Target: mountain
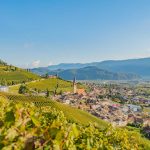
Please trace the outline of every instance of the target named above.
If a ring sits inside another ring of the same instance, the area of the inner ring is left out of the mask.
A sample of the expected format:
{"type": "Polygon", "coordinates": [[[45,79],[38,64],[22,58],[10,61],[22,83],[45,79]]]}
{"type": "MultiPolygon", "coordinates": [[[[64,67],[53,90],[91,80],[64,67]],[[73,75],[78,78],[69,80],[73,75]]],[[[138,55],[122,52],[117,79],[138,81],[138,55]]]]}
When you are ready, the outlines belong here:
{"type": "Polygon", "coordinates": [[[98,68],[112,72],[121,73],[127,73],[136,74],[142,77],[143,78],[150,78],[150,58],[141,58],[139,59],[118,60],[112,60],[97,62],[81,64],[82,63],[76,63],[72,64],[71,62],[69,65],[69,63],[49,66],[44,68],[40,68],[32,69],[33,72],[39,74],[44,74],[50,71],[60,69],[66,70],[67,69],[77,69],[86,67],[90,66],[94,66],[98,68]]]}
{"type": "Polygon", "coordinates": [[[94,66],[88,66],[90,67],[86,67],[77,69],[58,70],[54,71],[51,71],[47,74],[53,75],[57,74],[62,78],[67,80],[71,80],[75,77],[79,80],[99,80],[97,79],[104,80],[126,80],[137,79],[140,77],[134,74],[120,73],[115,73],[101,69],[98,68],[94,66]]]}
{"type": "Polygon", "coordinates": [[[78,63],[61,63],[61,64],[49,66],[48,69],[51,70],[63,69],[67,70],[65,69],[70,69],[74,68],[75,69],[82,68],[90,65],[86,64],[78,63]]]}
{"type": "Polygon", "coordinates": [[[137,59],[121,60],[117,60],[105,61],[98,63],[95,64],[96,66],[100,68],[109,70],[110,71],[117,72],[132,73],[137,74],[143,77],[150,77],[150,58],[140,58],[142,59],[137,59]]]}
{"type": "Polygon", "coordinates": [[[33,72],[40,75],[46,74],[47,72],[55,70],[62,70],[73,69],[77,69],[85,67],[90,66],[90,63],[88,66],[88,64],[74,63],[60,63],[62,64],[47,66],[49,67],[43,67],[35,68],[31,69],[32,71],[33,72]]]}
{"type": "Polygon", "coordinates": [[[40,68],[35,68],[31,69],[32,72],[38,74],[38,75],[42,75],[48,73],[50,71],[52,71],[47,67],[38,67],[40,68]]]}

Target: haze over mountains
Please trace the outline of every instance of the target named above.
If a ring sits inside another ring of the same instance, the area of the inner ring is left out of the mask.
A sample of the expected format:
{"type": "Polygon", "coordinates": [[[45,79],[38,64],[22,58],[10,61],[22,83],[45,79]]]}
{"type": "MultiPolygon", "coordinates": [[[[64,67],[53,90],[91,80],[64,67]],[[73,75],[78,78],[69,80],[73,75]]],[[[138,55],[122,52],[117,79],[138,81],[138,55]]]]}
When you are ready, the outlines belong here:
{"type": "Polygon", "coordinates": [[[139,59],[117,60],[111,60],[99,62],[87,63],[83,64],[79,63],[64,63],[56,65],[45,67],[36,68],[32,69],[33,72],[42,75],[46,73],[47,73],[51,75],[58,73],[60,77],[64,78],[69,80],[73,78],[73,76],[78,76],[76,77],[80,80],[94,80],[94,79],[121,80],[136,79],[141,77],[142,78],[150,78],[150,58],[141,58],[139,59]]]}

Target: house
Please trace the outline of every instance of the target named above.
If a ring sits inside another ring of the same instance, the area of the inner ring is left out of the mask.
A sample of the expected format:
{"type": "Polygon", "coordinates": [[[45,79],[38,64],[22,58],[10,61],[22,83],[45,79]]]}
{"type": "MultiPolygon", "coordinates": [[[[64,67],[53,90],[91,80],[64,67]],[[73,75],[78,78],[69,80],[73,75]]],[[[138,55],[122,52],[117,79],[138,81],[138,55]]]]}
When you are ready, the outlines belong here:
{"type": "Polygon", "coordinates": [[[124,105],[121,107],[123,112],[126,113],[128,112],[129,108],[126,106],[124,105]]]}
{"type": "Polygon", "coordinates": [[[66,100],[65,103],[66,104],[70,104],[70,100],[66,100]]]}
{"type": "Polygon", "coordinates": [[[80,95],[86,95],[85,89],[77,89],[77,94],[80,95]]]}
{"type": "Polygon", "coordinates": [[[57,78],[57,75],[49,75],[48,78],[57,78]]]}
{"type": "Polygon", "coordinates": [[[143,127],[144,126],[149,126],[150,128],[150,118],[148,118],[144,119],[143,127]]]}
{"type": "Polygon", "coordinates": [[[142,110],[141,106],[130,104],[128,104],[128,108],[133,111],[136,112],[141,111],[142,110]]]}
{"type": "Polygon", "coordinates": [[[0,86],[0,92],[8,92],[9,91],[9,87],[7,86],[0,86]]]}

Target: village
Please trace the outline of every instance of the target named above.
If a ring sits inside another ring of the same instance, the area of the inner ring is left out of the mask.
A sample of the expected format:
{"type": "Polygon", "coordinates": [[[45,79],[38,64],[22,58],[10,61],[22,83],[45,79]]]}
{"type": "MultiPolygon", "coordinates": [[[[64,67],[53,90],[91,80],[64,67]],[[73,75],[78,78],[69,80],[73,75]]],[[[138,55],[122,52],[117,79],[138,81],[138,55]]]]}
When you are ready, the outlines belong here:
{"type": "Polygon", "coordinates": [[[77,89],[76,82],[74,79],[73,84],[73,89],[74,93],[71,93],[67,92],[61,95],[56,95],[53,99],[58,101],[88,112],[106,121],[107,121],[116,126],[125,126],[129,125],[140,126],[140,125],[145,126],[150,126],[150,95],[144,93],[143,91],[139,92],[136,88],[126,87],[118,85],[101,85],[92,83],[88,83],[86,84],[89,88],[89,90],[87,91],[83,89],[77,89]]]}
{"type": "MultiPolygon", "coordinates": [[[[146,129],[147,134],[150,135],[150,90],[149,83],[147,84],[143,83],[145,84],[136,85],[132,86],[128,84],[111,83],[111,82],[102,84],[90,82],[84,82],[83,85],[85,85],[86,89],[84,88],[78,88],[78,86],[79,82],[78,82],[75,77],[72,82],[72,91],[74,92],[64,92],[60,94],[54,94],[47,96],[51,99],[82,110],[88,112],[93,115],[112,124],[114,126],[126,127],[127,126],[137,127],[138,128],[145,127],[146,129]]],[[[4,92],[8,92],[10,87],[6,86],[0,86],[0,91],[4,92]]],[[[34,91],[33,95],[42,96],[46,97],[45,96],[47,95],[45,91],[39,93],[35,93],[35,91],[34,91]]],[[[50,79],[57,78],[56,76],[49,76],[50,79]]]]}

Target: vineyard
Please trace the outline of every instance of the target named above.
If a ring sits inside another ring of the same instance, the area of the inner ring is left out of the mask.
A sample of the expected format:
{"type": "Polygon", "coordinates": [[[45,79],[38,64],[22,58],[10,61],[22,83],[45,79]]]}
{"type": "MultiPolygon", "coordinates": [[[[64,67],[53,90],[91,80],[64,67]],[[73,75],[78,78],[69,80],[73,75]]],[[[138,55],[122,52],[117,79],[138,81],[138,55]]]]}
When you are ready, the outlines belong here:
{"type": "Polygon", "coordinates": [[[36,88],[39,90],[44,90],[48,89],[50,91],[54,91],[58,83],[58,91],[59,93],[61,89],[64,93],[66,91],[70,91],[74,88],[72,88],[72,83],[68,81],[66,81],[59,79],[55,78],[57,79],[53,78],[55,79],[51,78],[53,79],[48,79],[32,83],[30,83],[29,82],[28,87],[33,89],[36,88]]]}
{"type": "MultiPolygon", "coordinates": [[[[73,82],[63,80],[58,78],[59,79],[55,78],[53,79],[52,77],[52,79],[48,79],[40,81],[34,83],[30,83],[29,82],[28,87],[33,89],[36,88],[40,90],[44,90],[42,89],[46,90],[47,89],[51,91],[54,91],[57,85],[58,85],[58,92],[62,91],[64,92],[71,91],[73,90],[72,83],[73,82]]],[[[78,85],[78,88],[84,87],[82,85],[78,85]]]]}
{"type": "MultiPolygon", "coordinates": [[[[52,78],[50,79],[43,79],[42,81],[42,79],[35,82],[31,82],[27,83],[26,84],[29,89],[33,89],[33,90],[35,89],[39,91],[44,91],[48,90],[52,92],[55,91],[55,90],[58,85],[57,92],[57,93],[64,92],[71,92],[73,91],[72,82],[63,80],[58,78],[52,78]]],[[[13,93],[18,93],[19,87],[20,86],[12,86],[14,87],[10,87],[10,91],[15,92],[13,93]]],[[[78,84],[78,86],[77,84],[78,88],[84,88],[83,85],[78,84]]]]}
{"type": "Polygon", "coordinates": [[[5,85],[11,85],[21,83],[24,81],[26,82],[34,80],[40,79],[40,77],[28,71],[12,66],[4,66],[0,65],[0,84],[5,85]]]}
{"type": "MultiPolygon", "coordinates": [[[[63,111],[66,107],[62,105],[58,106],[62,111],[58,110],[55,106],[59,104],[55,103],[50,106],[43,106],[46,100],[41,98],[31,97],[28,101],[36,102],[40,102],[40,107],[36,107],[31,103],[25,103],[23,101],[26,99],[19,95],[6,95],[1,92],[0,101],[0,107],[1,105],[0,114],[0,149],[5,150],[13,150],[11,149],[20,150],[47,150],[51,149],[56,150],[99,150],[97,149],[104,150],[150,150],[150,144],[148,140],[141,138],[139,134],[133,132],[129,132],[125,129],[115,128],[111,126],[108,126],[104,129],[98,128],[92,123],[88,125],[73,121],[68,120],[63,111]],[[22,101],[23,103],[17,103],[18,101],[22,101]]],[[[72,113],[72,116],[76,115],[76,118],[79,114],[76,109],[66,109],[66,112],[72,113]]],[[[88,119],[90,120],[91,115],[88,119]]]]}
{"type": "Polygon", "coordinates": [[[103,128],[109,125],[105,122],[88,113],[75,108],[69,106],[52,100],[43,97],[35,96],[30,96],[16,95],[5,93],[0,93],[2,95],[10,101],[12,101],[16,103],[20,102],[24,104],[28,102],[34,103],[38,108],[43,108],[45,106],[51,106],[51,107],[63,112],[66,118],[71,121],[78,123],[84,124],[85,125],[89,125],[87,124],[95,122],[95,125],[100,126],[98,127],[103,128]]]}

